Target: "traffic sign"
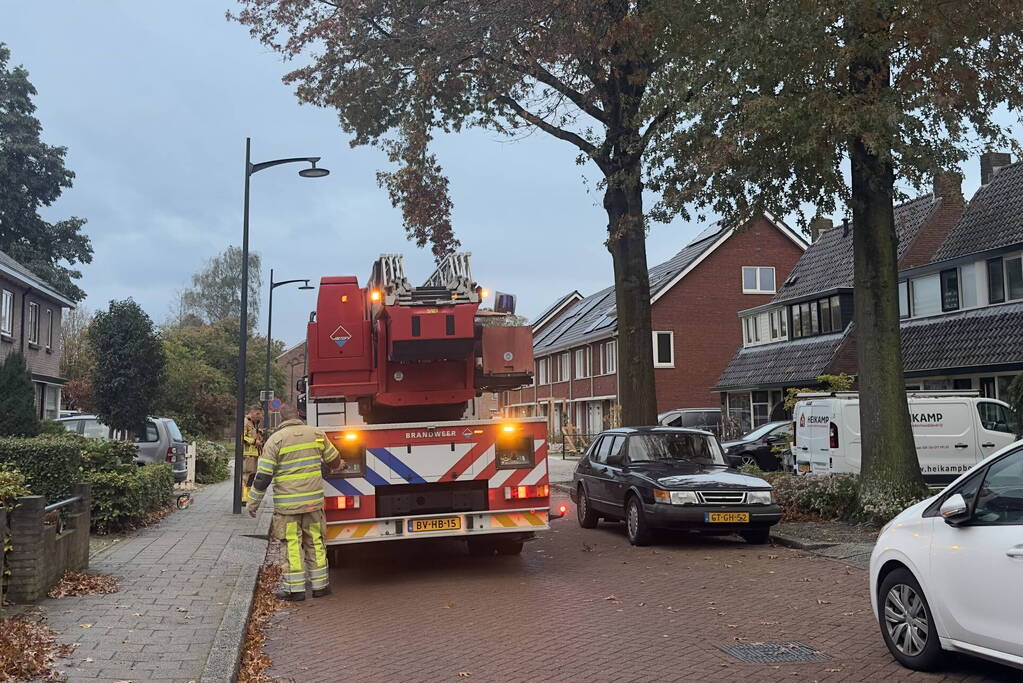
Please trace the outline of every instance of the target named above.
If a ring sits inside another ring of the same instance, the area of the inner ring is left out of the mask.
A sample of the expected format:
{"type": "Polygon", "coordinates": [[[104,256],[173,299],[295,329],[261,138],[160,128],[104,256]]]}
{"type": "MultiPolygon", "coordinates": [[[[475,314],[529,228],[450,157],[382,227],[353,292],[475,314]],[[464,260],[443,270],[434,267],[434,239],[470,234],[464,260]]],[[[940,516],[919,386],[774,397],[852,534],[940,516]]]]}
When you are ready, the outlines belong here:
{"type": "Polygon", "coordinates": [[[281,399],[277,398],[273,398],[269,403],[269,409],[276,412],[281,409],[282,405],[281,399]]]}
{"type": "Polygon", "coordinates": [[[271,401],[274,397],[274,392],[271,390],[261,390],[259,398],[260,402],[266,402],[271,401]]]}

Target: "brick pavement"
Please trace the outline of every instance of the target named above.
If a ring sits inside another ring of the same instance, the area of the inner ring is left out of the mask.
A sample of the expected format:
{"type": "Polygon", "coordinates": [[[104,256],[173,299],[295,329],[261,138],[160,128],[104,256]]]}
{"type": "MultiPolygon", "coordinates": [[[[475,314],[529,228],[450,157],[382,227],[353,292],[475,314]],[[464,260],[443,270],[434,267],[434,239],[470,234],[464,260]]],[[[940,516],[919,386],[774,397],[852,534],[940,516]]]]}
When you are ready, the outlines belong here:
{"type": "Polygon", "coordinates": [[[73,656],[58,666],[73,681],[188,681],[200,679],[237,584],[244,591],[245,575],[261,565],[265,552],[265,541],[244,536],[265,533],[267,520],[231,514],[231,481],[202,488],[189,509],[174,512],[159,524],[143,529],[90,559],[90,570],[119,577],[121,588],[117,594],[43,600],[34,610],[41,613],[48,625],[60,633],[62,642],[77,644],[73,656]]]}
{"type": "Polygon", "coordinates": [[[267,652],[273,660],[272,675],[301,683],[323,681],[624,681],[671,680],[730,681],[950,681],[1019,680],[1019,672],[970,658],[957,658],[943,675],[925,675],[900,668],[888,654],[870,612],[866,571],[790,548],[747,545],[738,540],[670,535],[658,547],[631,548],[619,526],[605,525],[590,531],[579,529],[573,517],[565,517],[552,532],[527,545],[521,557],[471,558],[458,543],[409,541],[369,544],[352,549],[342,567],[332,570],[333,596],[289,607],[277,615],[268,635],[267,652]],[[777,665],[741,663],[717,649],[718,644],[798,641],[823,651],[829,658],[823,662],[777,665]]]}

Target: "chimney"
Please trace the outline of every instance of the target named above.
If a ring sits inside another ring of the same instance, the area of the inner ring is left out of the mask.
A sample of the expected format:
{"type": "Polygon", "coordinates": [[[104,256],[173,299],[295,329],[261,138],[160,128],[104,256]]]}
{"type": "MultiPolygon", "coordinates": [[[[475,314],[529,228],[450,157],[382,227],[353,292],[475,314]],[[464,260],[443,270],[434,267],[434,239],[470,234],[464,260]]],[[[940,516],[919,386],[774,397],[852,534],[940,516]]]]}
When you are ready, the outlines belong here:
{"type": "Polygon", "coordinates": [[[1002,152],[985,152],[980,156],[981,172],[981,185],[988,185],[997,172],[1003,167],[1012,163],[1011,154],[1002,152]]]}
{"type": "Polygon", "coordinates": [[[832,228],[834,224],[830,218],[817,216],[810,220],[808,227],[811,243],[816,242],[822,233],[832,228]]]}
{"type": "Polygon", "coordinates": [[[935,173],[933,184],[933,195],[935,199],[941,198],[953,203],[961,203],[964,201],[962,193],[962,177],[959,173],[948,171],[935,173]]]}

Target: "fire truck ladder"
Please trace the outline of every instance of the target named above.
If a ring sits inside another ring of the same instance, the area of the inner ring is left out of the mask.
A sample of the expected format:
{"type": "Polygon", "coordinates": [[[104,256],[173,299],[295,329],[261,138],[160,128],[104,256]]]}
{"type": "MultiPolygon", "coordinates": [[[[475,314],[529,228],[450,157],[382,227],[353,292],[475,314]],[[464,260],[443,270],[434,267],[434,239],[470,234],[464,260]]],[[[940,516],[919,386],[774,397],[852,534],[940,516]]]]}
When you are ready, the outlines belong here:
{"type": "Polygon", "coordinates": [[[475,283],[472,276],[470,262],[471,253],[467,252],[449,254],[438,265],[436,269],[420,289],[444,289],[452,300],[466,300],[474,302],[479,301],[475,283]]]}
{"type": "Polygon", "coordinates": [[[372,271],[368,284],[370,288],[380,290],[384,296],[384,304],[392,305],[410,298],[413,289],[406,276],[403,255],[397,254],[382,254],[373,265],[372,271]]]}

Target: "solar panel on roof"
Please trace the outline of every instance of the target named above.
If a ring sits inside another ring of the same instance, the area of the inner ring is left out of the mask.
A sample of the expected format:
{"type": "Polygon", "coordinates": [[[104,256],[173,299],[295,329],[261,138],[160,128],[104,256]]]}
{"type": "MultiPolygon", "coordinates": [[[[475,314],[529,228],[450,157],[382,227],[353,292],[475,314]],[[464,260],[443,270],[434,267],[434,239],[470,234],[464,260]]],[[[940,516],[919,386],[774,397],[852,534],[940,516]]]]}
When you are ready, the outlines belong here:
{"type": "Polygon", "coordinates": [[[690,246],[709,238],[715,235],[721,231],[721,227],[720,222],[714,222],[698,234],[694,239],[689,242],[686,246],[690,246]]]}

